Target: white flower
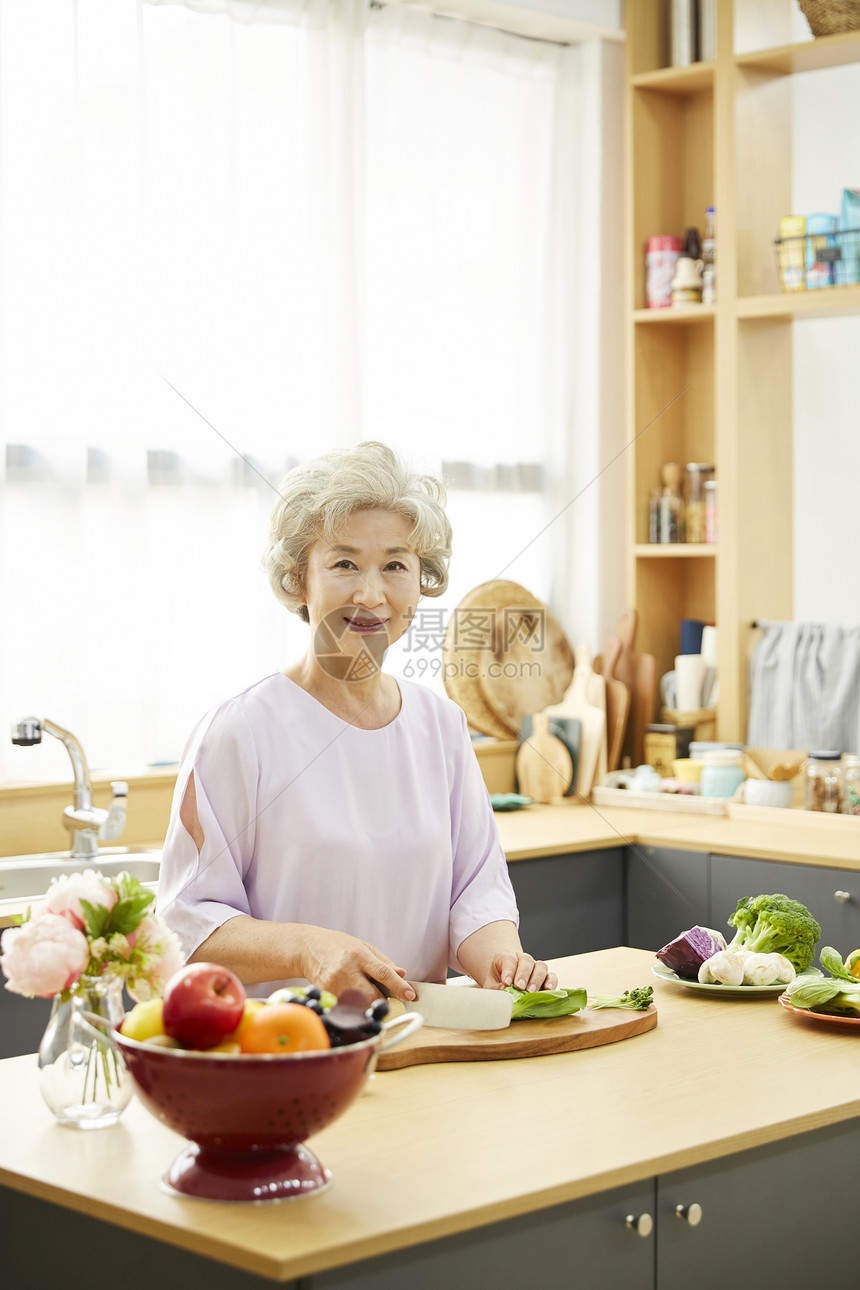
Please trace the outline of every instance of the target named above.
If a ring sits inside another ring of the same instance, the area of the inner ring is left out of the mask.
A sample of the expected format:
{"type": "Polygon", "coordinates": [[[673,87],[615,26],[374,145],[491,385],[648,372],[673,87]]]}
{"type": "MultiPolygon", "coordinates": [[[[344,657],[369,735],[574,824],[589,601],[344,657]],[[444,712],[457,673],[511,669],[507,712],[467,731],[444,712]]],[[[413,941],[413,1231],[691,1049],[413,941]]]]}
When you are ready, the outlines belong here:
{"type": "Polygon", "coordinates": [[[158,919],[148,915],[142,919],[135,932],[129,934],[127,939],[133,950],[134,959],[141,965],[133,967],[126,984],[130,995],[139,1002],[161,994],[166,983],[186,962],[180,941],[174,932],[158,919]]]}
{"type": "Polygon", "coordinates": [[[81,873],[62,875],[53,879],[48,889],[43,906],[45,912],[64,916],[72,922],[74,926],[83,931],[85,925],[80,901],[84,900],[93,905],[101,905],[110,910],[117,901],[117,893],[101,874],[89,869],[81,873]]]}
{"type": "Polygon", "coordinates": [[[86,968],[89,960],[89,945],[86,937],[66,917],[44,912],[19,927],[7,929],[0,939],[0,967],[8,979],[6,988],[12,992],[28,996],[48,997],[71,987],[86,968]]]}

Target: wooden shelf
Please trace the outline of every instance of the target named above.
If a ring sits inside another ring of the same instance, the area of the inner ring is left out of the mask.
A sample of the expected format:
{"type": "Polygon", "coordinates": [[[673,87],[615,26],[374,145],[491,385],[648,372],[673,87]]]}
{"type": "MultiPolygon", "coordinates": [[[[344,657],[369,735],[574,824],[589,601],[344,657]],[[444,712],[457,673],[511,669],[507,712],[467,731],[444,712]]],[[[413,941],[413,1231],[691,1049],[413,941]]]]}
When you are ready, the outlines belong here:
{"type": "Polygon", "coordinates": [[[856,314],[860,309],[860,285],[826,287],[819,290],[779,293],[770,295],[738,297],[736,304],[737,319],[799,319],[811,317],[836,317],[856,314]]]}
{"type": "Polygon", "coordinates": [[[860,32],[852,32],[818,39],[800,44],[791,44],[737,55],[735,60],[737,68],[771,72],[781,75],[789,75],[860,63],[860,32]]]}
{"type": "Polygon", "coordinates": [[[681,67],[662,68],[652,71],[640,73],[630,79],[633,89],[646,89],[684,96],[713,88],[715,63],[711,61],[697,63],[681,67]]]}
{"type": "Polygon", "coordinates": [[[717,553],[717,544],[696,544],[692,543],[680,544],[638,543],[633,547],[633,554],[638,559],[656,559],[679,558],[689,559],[706,558],[713,558],[717,553]]]}
{"type": "Polygon", "coordinates": [[[714,306],[698,304],[687,304],[653,309],[645,308],[633,310],[633,316],[634,322],[639,323],[661,325],[672,325],[707,322],[713,321],[716,312],[714,306]]]}

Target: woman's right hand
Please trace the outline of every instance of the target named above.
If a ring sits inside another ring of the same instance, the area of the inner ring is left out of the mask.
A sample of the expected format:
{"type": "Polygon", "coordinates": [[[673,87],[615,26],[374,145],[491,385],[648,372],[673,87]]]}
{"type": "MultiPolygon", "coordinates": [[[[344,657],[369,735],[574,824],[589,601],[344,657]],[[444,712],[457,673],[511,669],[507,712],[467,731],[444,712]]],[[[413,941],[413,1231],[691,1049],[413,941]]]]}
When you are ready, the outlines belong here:
{"type": "Polygon", "coordinates": [[[299,955],[302,966],[301,973],[309,982],[336,995],[348,989],[356,989],[373,998],[381,997],[377,984],[384,986],[390,995],[408,1003],[415,1000],[415,992],[405,979],[405,969],[398,967],[375,946],[348,934],[310,925],[303,925],[301,929],[299,955]]]}

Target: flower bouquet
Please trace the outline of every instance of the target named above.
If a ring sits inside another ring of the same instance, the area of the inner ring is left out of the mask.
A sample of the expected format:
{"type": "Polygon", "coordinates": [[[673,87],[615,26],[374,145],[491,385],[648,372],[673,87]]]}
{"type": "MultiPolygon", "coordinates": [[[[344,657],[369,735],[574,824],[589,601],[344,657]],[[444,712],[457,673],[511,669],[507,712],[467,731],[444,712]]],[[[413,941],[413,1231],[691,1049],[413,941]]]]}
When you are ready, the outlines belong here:
{"type": "Polygon", "coordinates": [[[54,878],[42,903],[0,937],[0,967],[7,979],[6,989],[24,996],[54,997],[52,1014],[39,1051],[40,1087],[44,1098],[61,1123],[91,1128],[116,1122],[133,1094],[121,1054],[92,1023],[96,1017],[113,1026],[123,1015],[122,987],[139,1002],[159,994],[167,980],[185,961],[177,936],[149,912],[155,896],[125,871],[108,879],[94,869],[54,878]]]}

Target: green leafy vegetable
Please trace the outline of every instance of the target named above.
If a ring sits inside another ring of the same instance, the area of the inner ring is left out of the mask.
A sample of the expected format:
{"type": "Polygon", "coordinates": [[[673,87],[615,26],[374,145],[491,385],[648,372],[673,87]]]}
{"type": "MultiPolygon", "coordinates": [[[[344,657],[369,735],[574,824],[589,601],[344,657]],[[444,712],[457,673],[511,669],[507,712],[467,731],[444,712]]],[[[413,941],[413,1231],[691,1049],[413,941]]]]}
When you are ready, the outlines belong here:
{"type": "Polygon", "coordinates": [[[512,986],[506,986],[506,991],[514,997],[512,1020],[559,1017],[572,1014],[584,1008],[587,1002],[587,994],[585,988],[545,990],[534,992],[521,991],[512,986]]]}
{"type": "Polygon", "coordinates": [[[653,1002],[653,989],[650,985],[627,990],[621,996],[593,995],[588,998],[588,1006],[594,1009],[605,1008],[623,1008],[635,1010],[646,1010],[653,1002]]]}
{"type": "Polygon", "coordinates": [[[728,921],[738,931],[727,947],[729,951],[745,950],[755,953],[781,953],[791,962],[798,974],[803,973],[813,961],[816,945],[821,935],[821,927],[804,904],[778,893],[741,899],[728,921]]]}
{"type": "Polygon", "coordinates": [[[831,947],[823,947],[820,953],[820,962],[832,975],[826,976],[817,969],[811,968],[797,977],[786,988],[791,1005],[809,1010],[830,1014],[843,1014],[860,1015],[860,980],[855,979],[845,968],[841,956],[831,947]]]}

